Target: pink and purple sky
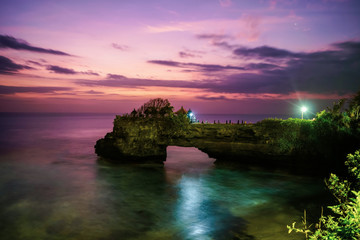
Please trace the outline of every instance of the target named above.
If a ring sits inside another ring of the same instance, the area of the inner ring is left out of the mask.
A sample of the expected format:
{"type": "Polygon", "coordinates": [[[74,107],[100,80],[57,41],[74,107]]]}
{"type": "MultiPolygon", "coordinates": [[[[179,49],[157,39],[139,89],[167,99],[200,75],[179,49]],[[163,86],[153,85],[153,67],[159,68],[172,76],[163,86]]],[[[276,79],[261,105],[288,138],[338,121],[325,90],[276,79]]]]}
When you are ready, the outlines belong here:
{"type": "Polygon", "coordinates": [[[177,110],[181,105],[200,113],[270,113],[279,114],[290,113],[303,104],[307,104],[314,113],[321,110],[337,99],[350,96],[360,89],[360,0],[145,0],[101,0],[97,1],[51,0],[2,0],[0,8],[0,112],[93,112],[124,113],[138,107],[150,99],[160,97],[168,99],[177,110]]]}

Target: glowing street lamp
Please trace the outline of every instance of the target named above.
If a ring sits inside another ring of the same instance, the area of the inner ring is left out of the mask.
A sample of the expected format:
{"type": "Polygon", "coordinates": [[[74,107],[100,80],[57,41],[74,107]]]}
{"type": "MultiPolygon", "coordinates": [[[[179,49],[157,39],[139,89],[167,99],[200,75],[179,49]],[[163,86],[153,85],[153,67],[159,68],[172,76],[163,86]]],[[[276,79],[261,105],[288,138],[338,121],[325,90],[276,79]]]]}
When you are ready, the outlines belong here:
{"type": "Polygon", "coordinates": [[[188,116],[189,118],[191,123],[195,123],[196,121],[196,116],[195,115],[191,110],[190,108],[188,112],[188,116]]]}
{"type": "Polygon", "coordinates": [[[305,111],[306,112],[307,111],[307,107],[303,106],[302,108],[301,106],[302,118],[300,119],[303,119],[303,115],[305,111]]]}

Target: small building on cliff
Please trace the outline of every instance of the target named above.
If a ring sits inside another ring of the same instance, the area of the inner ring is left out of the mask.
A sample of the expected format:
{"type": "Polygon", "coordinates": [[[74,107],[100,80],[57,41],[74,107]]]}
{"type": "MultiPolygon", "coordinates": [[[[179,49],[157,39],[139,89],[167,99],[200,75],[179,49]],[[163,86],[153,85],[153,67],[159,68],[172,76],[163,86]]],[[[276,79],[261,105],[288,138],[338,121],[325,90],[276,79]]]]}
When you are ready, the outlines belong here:
{"type": "Polygon", "coordinates": [[[187,113],[188,118],[189,118],[191,123],[196,123],[197,121],[195,114],[190,110],[192,109],[189,109],[187,113]]]}
{"type": "Polygon", "coordinates": [[[181,108],[177,111],[174,113],[177,115],[187,115],[187,116],[189,119],[191,123],[193,123],[197,122],[196,116],[195,115],[191,110],[190,108],[188,111],[183,108],[183,106],[181,106],[181,108]]]}
{"type": "Polygon", "coordinates": [[[177,115],[185,115],[189,112],[183,108],[183,106],[181,106],[181,108],[177,111],[174,113],[177,115]]]}

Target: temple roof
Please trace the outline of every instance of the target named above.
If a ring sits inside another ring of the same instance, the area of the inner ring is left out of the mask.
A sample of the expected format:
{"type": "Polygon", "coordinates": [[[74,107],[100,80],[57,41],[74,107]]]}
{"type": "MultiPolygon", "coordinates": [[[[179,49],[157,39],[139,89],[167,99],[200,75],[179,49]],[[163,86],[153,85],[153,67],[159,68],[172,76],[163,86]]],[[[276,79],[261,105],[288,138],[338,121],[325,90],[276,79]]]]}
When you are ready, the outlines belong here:
{"type": "Polygon", "coordinates": [[[181,114],[187,114],[187,112],[183,107],[182,105],[181,107],[178,111],[174,112],[178,115],[181,114]]]}

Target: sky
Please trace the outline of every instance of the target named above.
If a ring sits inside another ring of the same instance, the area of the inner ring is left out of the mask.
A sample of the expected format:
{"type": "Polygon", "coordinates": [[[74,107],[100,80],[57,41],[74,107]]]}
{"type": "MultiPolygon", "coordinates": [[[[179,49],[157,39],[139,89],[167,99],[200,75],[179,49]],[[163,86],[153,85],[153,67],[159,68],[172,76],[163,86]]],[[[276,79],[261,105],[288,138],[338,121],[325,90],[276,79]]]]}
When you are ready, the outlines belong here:
{"type": "Polygon", "coordinates": [[[169,100],[176,109],[183,106],[199,113],[238,114],[291,114],[299,111],[300,105],[307,105],[310,111],[317,112],[329,106],[338,99],[350,97],[360,89],[360,0],[130,0],[31,0],[0,0],[0,112],[68,112],[125,113],[137,108],[150,99],[161,97],[169,100]]]}

